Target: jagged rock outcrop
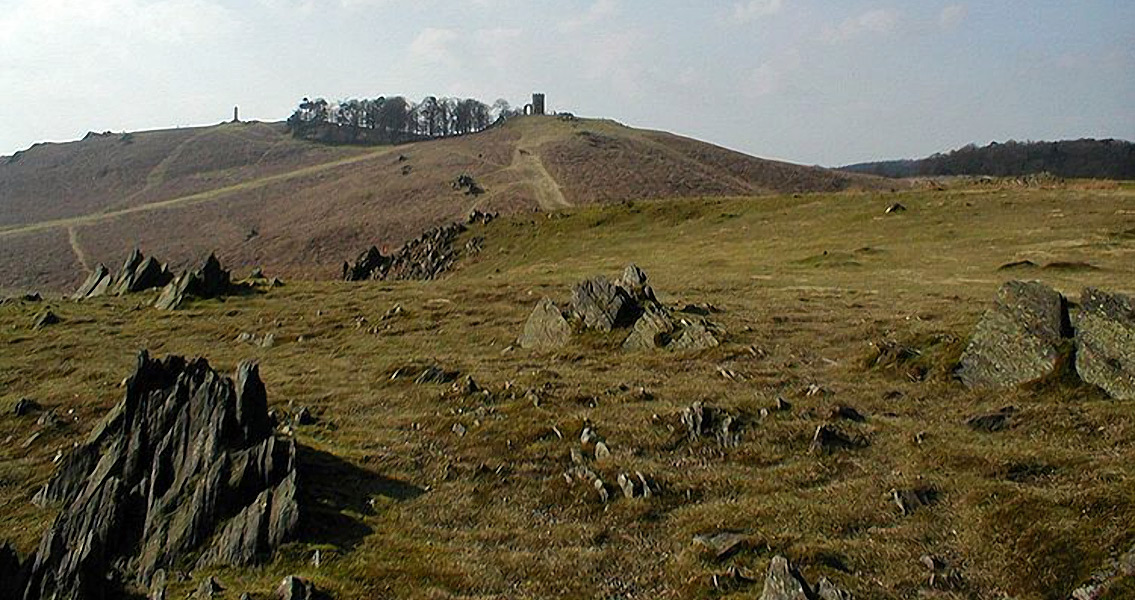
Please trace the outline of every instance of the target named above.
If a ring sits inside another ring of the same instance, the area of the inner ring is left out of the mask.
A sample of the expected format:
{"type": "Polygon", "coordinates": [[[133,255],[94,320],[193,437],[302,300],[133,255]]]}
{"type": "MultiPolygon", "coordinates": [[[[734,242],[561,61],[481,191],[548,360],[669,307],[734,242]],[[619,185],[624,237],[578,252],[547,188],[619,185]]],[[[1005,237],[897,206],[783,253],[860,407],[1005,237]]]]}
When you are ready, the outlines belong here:
{"type": "Polygon", "coordinates": [[[1130,297],[1119,294],[1112,294],[1088,287],[1081,296],[1080,309],[1075,316],[1076,370],[1080,378],[1103,389],[1114,398],[1124,400],[1135,400],[1135,303],[1130,297]]]}
{"type": "Polygon", "coordinates": [[[967,387],[1009,387],[1035,380],[1054,374],[1067,357],[1068,341],[1072,334],[1066,299],[1056,291],[1038,282],[1009,281],[1000,287],[994,306],[985,313],[962,357],[956,374],[967,387]]]}
{"type": "Polygon", "coordinates": [[[587,330],[609,333],[616,330],[631,329],[622,344],[625,350],[645,350],[663,348],[674,350],[696,350],[719,346],[720,328],[702,316],[673,310],[659,303],[644,271],[633,264],[627,266],[622,276],[613,282],[601,275],[584,280],[573,286],[570,304],[563,310],[547,298],[542,299],[529,316],[519,342],[522,347],[533,349],[557,348],[566,344],[572,330],[587,330]]]}
{"type": "Polygon", "coordinates": [[[14,548],[9,544],[0,545],[0,598],[20,598],[24,588],[25,566],[14,548]]]}
{"type": "Polygon", "coordinates": [[[145,257],[138,249],[134,249],[116,275],[112,278],[108,269],[100,263],[86,280],[71,297],[77,300],[111,294],[119,296],[164,286],[172,280],[173,276],[165,265],[160,263],[152,257],[145,257]]]}
{"type": "Polygon", "coordinates": [[[811,587],[797,570],[793,568],[787,559],[782,556],[775,556],[771,562],[766,577],[760,600],[852,600],[852,595],[842,590],[825,578],[821,579],[815,588],[811,587]]]}
{"type": "Polygon", "coordinates": [[[215,372],[203,358],[190,361],[174,356],[158,361],[141,352],[135,373],[126,381],[126,398],[112,410],[86,441],[61,461],[55,474],[36,496],[36,502],[59,506],[60,512],[43,536],[31,564],[23,600],[98,600],[118,597],[116,587],[127,583],[146,589],[157,572],[173,565],[250,565],[270,553],[295,530],[298,519],[295,441],[275,436],[268,415],[266,393],[255,363],[242,363],[233,379],[215,372]]]}
{"type": "Polygon", "coordinates": [[[525,324],[524,329],[519,339],[519,343],[522,348],[538,350],[548,350],[561,347],[569,341],[571,334],[571,328],[567,320],[551,300],[545,297],[536,307],[531,314],[525,324]]]}
{"type": "Polygon", "coordinates": [[[192,298],[203,299],[218,298],[232,291],[231,273],[223,268],[215,255],[211,253],[199,268],[184,271],[165,286],[153,306],[163,310],[173,310],[179,308],[186,300],[192,298]]]}
{"type": "Polygon", "coordinates": [[[353,265],[347,262],[343,264],[342,278],[347,281],[382,280],[433,280],[452,269],[459,259],[479,253],[483,245],[483,238],[477,237],[470,240],[462,247],[455,247],[456,239],[468,229],[468,225],[489,223],[496,218],[496,214],[473,211],[465,221],[437,227],[408,242],[392,254],[386,257],[375,245],[360,254],[353,265]]]}

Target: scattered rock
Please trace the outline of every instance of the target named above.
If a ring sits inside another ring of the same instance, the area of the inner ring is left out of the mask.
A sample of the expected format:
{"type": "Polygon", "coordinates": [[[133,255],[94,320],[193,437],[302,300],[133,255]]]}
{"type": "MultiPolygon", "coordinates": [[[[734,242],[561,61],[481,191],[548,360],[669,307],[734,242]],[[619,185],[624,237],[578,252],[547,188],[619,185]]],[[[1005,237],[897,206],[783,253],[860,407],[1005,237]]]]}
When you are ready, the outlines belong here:
{"type": "MultiPolygon", "coordinates": [[[[389,256],[384,255],[377,246],[373,246],[359,255],[354,264],[344,262],[342,276],[344,280],[351,281],[380,280],[384,281],[407,280],[433,280],[452,269],[461,258],[473,255],[480,250],[480,244],[468,244],[462,249],[455,248],[454,244],[459,236],[467,230],[467,224],[459,222],[430,229],[417,238],[413,239],[389,256]]],[[[482,222],[492,221],[490,217],[478,216],[482,222]]]]}
{"type": "Polygon", "coordinates": [[[232,288],[230,272],[224,269],[214,254],[210,254],[199,268],[183,272],[165,286],[155,303],[156,307],[163,310],[173,310],[178,308],[189,298],[205,299],[218,298],[230,292],[232,288]]]}
{"type": "Polygon", "coordinates": [[[782,556],[775,556],[772,560],[766,578],[760,600],[811,600],[813,596],[810,588],[799,573],[790,565],[787,559],[782,556]]]}
{"type": "Polygon", "coordinates": [[[585,328],[601,331],[610,331],[617,326],[624,326],[634,319],[634,304],[626,290],[612,283],[602,276],[598,276],[575,285],[572,290],[571,310],[573,315],[579,319],[585,328]]]}
{"type": "Polygon", "coordinates": [[[77,300],[111,294],[119,296],[161,287],[169,283],[173,278],[167,267],[152,257],[146,257],[136,247],[127,258],[117,274],[112,278],[108,269],[100,263],[71,297],[77,300]]]}
{"type": "Polygon", "coordinates": [[[907,208],[903,204],[899,203],[894,203],[889,205],[885,211],[886,214],[890,214],[899,213],[907,211],[907,208]]]}
{"type": "Polygon", "coordinates": [[[37,330],[60,323],[62,320],[49,309],[47,309],[40,313],[34,318],[33,325],[33,329],[37,330]]]}
{"type": "Polygon", "coordinates": [[[655,304],[649,304],[645,308],[640,318],[636,321],[631,333],[624,342],[623,348],[627,350],[646,350],[664,347],[671,342],[670,335],[674,332],[675,326],[673,322],[661,307],[655,304]]]}
{"type": "Polygon", "coordinates": [[[303,426],[315,424],[317,421],[308,407],[304,406],[299,409],[295,415],[294,420],[295,425],[299,426],[303,426]]]}
{"type": "Polygon", "coordinates": [[[1028,259],[1024,260],[1015,261],[1003,264],[998,269],[999,271],[1014,270],[1023,270],[1036,268],[1039,265],[1028,259]]]}
{"type": "Polygon", "coordinates": [[[848,420],[856,422],[865,422],[866,418],[858,411],[853,407],[842,405],[838,405],[830,409],[829,416],[829,420],[848,420]]]}
{"type": "Polygon", "coordinates": [[[254,364],[243,362],[232,379],[216,373],[203,358],[190,361],[172,356],[158,362],[141,352],[136,371],[127,384],[126,397],[105,418],[86,441],[63,459],[52,478],[36,495],[37,504],[57,504],[61,510],[43,536],[30,570],[25,599],[66,598],[80,600],[103,598],[109,581],[132,582],[146,589],[157,571],[175,564],[244,566],[261,560],[292,534],[298,521],[294,439],[277,438],[270,429],[265,389],[254,364]]]}
{"type": "Polygon", "coordinates": [[[816,594],[817,600],[853,600],[852,594],[841,589],[836,586],[826,578],[821,578],[816,589],[816,594]]]}
{"type": "Polygon", "coordinates": [[[1114,558],[1108,559],[1102,567],[1093,573],[1087,582],[1072,592],[1071,600],[1095,600],[1105,598],[1117,598],[1121,597],[1112,588],[1117,586],[1122,586],[1123,582],[1135,577],[1135,545],[1118,559],[1114,558]],[[1106,595],[1110,592],[1116,595],[1106,595]]]}
{"type": "Polygon", "coordinates": [[[690,441],[695,441],[703,437],[710,437],[714,439],[723,447],[728,448],[736,446],[740,441],[742,433],[741,420],[738,415],[726,410],[711,406],[707,406],[698,401],[683,411],[681,420],[686,429],[687,437],[690,441]]]}
{"type": "Polygon", "coordinates": [[[437,365],[431,365],[424,368],[414,381],[415,385],[436,384],[445,384],[454,382],[461,374],[457,371],[447,371],[437,365]]]}
{"type": "Polygon", "coordinates": [[[595,459],[598,461],[603,461],[609,459],[611,455],[611,453],[607,445],[604,441],[598,441],[595,445],[595,459]]]}
{"type": "Polygon", "coordinates": [[[936,488],[929,486],[922,486],[922,487],[902,489],[891,489],[891,495],[892,499],[903,515],[909,515],[919,508],[932,505],[938,501],[939,496],[939,492],[936,488]]]}
{"type": "Polygon", "coordinates": [[[839,450],[863,448],[866,445],[864,441],[853,438],[834,427],[830,425],[819,425],[815,431],[810,448],[810,453],[816,453],[829,454],[839,450]]]}
{"type": "Polygon", "coordinates": [[[471,175],[465,174],[460,174],[451,184],[452,189],[457,190],[463,190],[466,195],[477,196],[484,193],[485,191],[475,180],[471,175]]]}
{"type": "Polygon", "coordinates": [[[654,291],[648,283],[648,278],[645,272],[635,264],[631,263],[625,268],[622,275],[615,283],[615,285],[624,289],[631,298],[638,303],[658,303],[654,291]]]}
{"type": "Polygon", "coordinates": [[[34,303],[43,301],[42,295],[38,292],[29,292],[20,297],[21,301],[34,303]]]}
{"type": "Polygon", "coordinates": [[[66,424],[66,421],[59,417],[54,410],[50,410],[43,413],[37,420],[37,425],[44,428],[56,428],[61,427],[66,424]]]}
{"type": "Polygon", "coordinates": [[[20,398],[13,407],[13,414],[18,417],[27,415],[33,412],[37,412],[42,410],[42,406],[38,403],[28,398],[20,398]]]}
{"type": "Polygon", "coordinates": [[[571,334],[571,327],[560,311],[549,298],[544,298],[535,308],[526,322],[519,343],[522,348],[536,350],[549,350],[562,347],[569,341],[571,334]]]}
{"type": "Polygon", "coordinates": [[[945,560],[939,557],[931,555],[923,555],[920,559],[921,564],[929,571],[928,585],[932,588],[949,590],[960,588],[962,582],[959,571],[945,560]]]}
{"type": "Polygon", "coordinates": [[[207,599],[212,598],[222,593],[224,590],[219,581],[214,577],[207,577],[201,581],[194,595],[194,598],[201,599],[207,599]]]}
{"type": "Polygon", "coordinates": [[[985,313],[962,357],[956,374],[967,387],[1009,387],[1036,380],[1056,373],[1063,361],[1067,359],[1067,340],[1072,334],[1066,299],[1062,295],[1041,283],[1009,281],[999,289],[994,307],[985,313]]]}
{"type": "Polygon", "coordinates": [[[1108,293],[1088,287],[1081,296],[1080,310],[1075,314],[1076,357],[1076,371],[1085,382],[1098,386],[1114,398],[1121,400],[1135,400],[1135,302],[1129,296],[1108,293]]]}
{"type": "Polygon", "coordinates": [[[455,423],[451,429],[457,436],[462,437],[466,434],[466,429],[463,425],[459,423],[455,423]]]}
{"type": "Polygon", "coordinates": [[[1012,416],[1016,413],[1016,408],[1012,406],[1007,406],[994,413],[973,416],[965,422],[972,430],[992,433],[1010,428],[1012,416]]]}
{"type": "Polygon", "coordinates": [[[694,543],[704,548],[718,560],[723,560],[751,546],[751,541],[748,535],[732,531],[722,531],[709,534],[695,535],[693,539],[694,543]]]}
{"type": "Polygon", "coordinates": [[[293,575],[286,577],[277,588],[274,595],[276,600],[314,600],[314,588],[310,581],[293,575]]]}

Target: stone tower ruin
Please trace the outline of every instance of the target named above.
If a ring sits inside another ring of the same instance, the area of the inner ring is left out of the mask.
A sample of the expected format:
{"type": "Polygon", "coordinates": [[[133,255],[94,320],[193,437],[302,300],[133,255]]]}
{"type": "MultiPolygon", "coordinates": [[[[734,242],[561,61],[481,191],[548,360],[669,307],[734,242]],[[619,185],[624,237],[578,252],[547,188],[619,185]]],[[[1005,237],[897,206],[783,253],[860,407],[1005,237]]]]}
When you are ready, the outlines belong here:
{"type": "Polygon", "coordinates": [[[532,98],[532,103],[528,106],[530,107],[529,114],[534,115],[546,115],[545,100],[545,94],[541,93],[533,93],[532,98]]]}

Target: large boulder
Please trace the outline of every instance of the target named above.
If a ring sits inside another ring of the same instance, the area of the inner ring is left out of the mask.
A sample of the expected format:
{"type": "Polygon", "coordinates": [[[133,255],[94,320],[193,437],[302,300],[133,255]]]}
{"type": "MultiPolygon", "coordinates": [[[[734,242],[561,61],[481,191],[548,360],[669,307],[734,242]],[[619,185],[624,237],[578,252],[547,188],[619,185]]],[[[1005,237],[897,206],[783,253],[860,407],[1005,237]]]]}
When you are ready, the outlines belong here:
{"type": "Polygon", "coordinates": [[[670,343],[671,339],[670,335],[675,331],[675,325],[671,318],[662,307],[654,303],[647,303],[644,308],[640,317],[636,322],[630,334],[623,343],[623,348],[627,350],[643,350],[661,348],[670,343]]]}
{"type": "Polygon", "coordinates": [[[964,352],[956,374],[967,387],[1010,387],[1055,374],[1067,356],[1068,340],[1072,334],[1066,299],[1056,291],[1038,282],[1011,281],[1004,284],[999,290],[993,307],[984,314],[970,342],[964,352]]]}
{"type": "Polygon", "coordinates": [[[1083,381],[1099,386],[1115,399],[1128,400],[1135,399],[1135,303],[1130,296],[1108,293],[1088,287],[1082,294],[1080,310],[1075,314],[1075,330],[1077,349],[1075,369],[1083,381]]]}
{"type": "Polygon", "coordinates": [[[571,327],[557,306],[548,298],[544,298],[535,308],[526,322],[519,340],[521,347],[526,349],[543,350],[555,349],[564,346],[571,337],[571,327]]]}
{"type": "Polygon", "coordinates": [[[573,286],[571,304],[572,314],[581,321],[585,328],[608,332],[616,327],[626,325],[636,317],[634,302],[626,290],[612,283],[602,275],[583,281],[573,286]]]}
{"type": "Polygon", "coordinates": [[[107,291],[111,282],[111,276],[109,271],[101,262],[72,296],[72,299],[78,300],[90,297],[94,297],[104,295],[107,291]]]}
{"type": "Polygon", "coordinates": [[[173,310],[181,306],[183,302],[190,298],[207,299],[220,297],[230,292],[232,287],[230,272],[222,267],[215,255],[211,253],[199,268],[183,272],[166,285],[153,305],[162,310],[173,310]]]}
{"type": "Polygon", "coordinates": [[[251,565],[268,555],[295,530],[298,519],[295,440],[274,435],[268,413],[265,389],[255,364],[241,363],[234,379],[218,374],[203,358],[190,361],[174,356],[158,361],[141,352],[135,373],[126,381],[126,396],[86,440],[65,457],[36,500],[59,507],[58,515],[43,536],[30,569],[23,600],[71,599],[82,600],[116,597],[114,589],[128,583],[146,589],[159,570],[179,565],[251,565]]]}

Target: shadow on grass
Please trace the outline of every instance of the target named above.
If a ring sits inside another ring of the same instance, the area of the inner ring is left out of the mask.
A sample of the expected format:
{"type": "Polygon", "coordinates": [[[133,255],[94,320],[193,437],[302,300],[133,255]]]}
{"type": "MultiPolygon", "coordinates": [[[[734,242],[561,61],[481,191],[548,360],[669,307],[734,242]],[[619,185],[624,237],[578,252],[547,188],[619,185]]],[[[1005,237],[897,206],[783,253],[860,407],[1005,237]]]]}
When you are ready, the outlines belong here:
{"type": "Polygon", "coordinates": [[[364,517],[375,514],[371,501],[379,495],[399,502],[411,500],[423,494],[425,490],[411,484],[383,476],[355,465],[332,454],[300,444],[297,448],[297,467],[301,485],[299,539],[309,543],[334,545],[349,552],[374,530],[362,521],[364,517]]]}

